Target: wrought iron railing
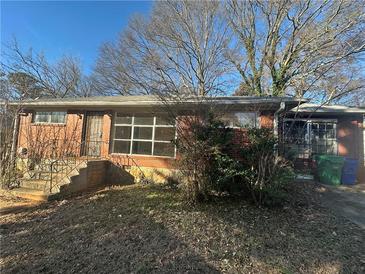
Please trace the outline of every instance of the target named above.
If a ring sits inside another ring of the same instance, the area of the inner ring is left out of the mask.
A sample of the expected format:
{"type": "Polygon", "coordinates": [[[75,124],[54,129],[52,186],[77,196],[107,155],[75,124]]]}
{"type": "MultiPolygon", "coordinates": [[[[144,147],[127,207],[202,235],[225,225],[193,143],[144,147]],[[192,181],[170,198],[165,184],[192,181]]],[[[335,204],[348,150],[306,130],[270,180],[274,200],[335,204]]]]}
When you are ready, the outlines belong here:
{"type": "MultiPolygon", "coordinates": [[[[78,155],[70,157],[67,153],[60,157],[54,159],[53,164],[51,168],[50,185],[50,193],[54,192],[55,188],[58,192],[58,188],[64,183],[65,179],[70,180],[73,175],[75,171],[79,171],[80,169],[84,167],[86,168],[88,163],[90,160],[101,159],[103,158],[102,153],[103,146],[107,145],[108,148],[109,143],[104,141],[87,141],[77,142],[76,140],[78,155]]],[[[72,147],[75,148],[75,146],[72,147]]]]}
{"type": "Polygon", "coordinates": [[[102,141],[99,142],[93,141],[91,146],[88,141],[81,141],[66,139],[53,139],[38,142],[36,147],[29,147],[24,151],[23,155],[19,155],[19,159],[23,160],[23,177],[31,179],[38,179],[49,182],[49,189],[44,189],[51,193],[57,192],[59,187],[63,184],[66,179],[70,179],[75,171],[87,165],[90,160],[101,159],[102,157],[101,153],[104,146],[108,146],[108,142],[102,141]],[[87,148],[88,153],[84,153],[84,148],[87,148]]]}
{"type": "MultiPolygon", "coordinates": [[[[16,160],[23,166],[21,178],[26,179],[37,179],[45,182],[45,191],[52,193],[58,192],[61,186],[71,179],[72,176],[77,175],[80,169],[87,166],[89,161],[99,159],[108,159],[110,156],[103,155],[103,151],[108,151],[109,147],[109,143],[104,141],[94,141],[90,142],[65,139],[53,139],[37,142],[36,147],[29,147],[19,154],[16,160]]],[[[122,169],[132,166],[137,167],[141,175],[141,179],[146,179],[145,173],[134,158],[129,155],[119,155],[114,157],[114,163],[118,163],[122,169]]]]}

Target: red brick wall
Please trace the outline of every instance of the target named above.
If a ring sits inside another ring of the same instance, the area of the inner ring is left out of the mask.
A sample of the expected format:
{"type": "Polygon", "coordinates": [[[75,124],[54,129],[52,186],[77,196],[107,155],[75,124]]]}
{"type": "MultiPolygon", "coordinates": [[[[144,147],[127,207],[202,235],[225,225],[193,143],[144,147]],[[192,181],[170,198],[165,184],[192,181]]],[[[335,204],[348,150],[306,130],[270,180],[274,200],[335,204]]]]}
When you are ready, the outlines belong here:
{"type": "Polygon", "coordinates": [[[58,148],[57,153],[62,153],[62,151],[68,153],[78,154],[80,146],[82,134],[83,115],[71,112],[66,115],[66,124],[40,124],[32,123],[32,114],[30,111],[29,113],[25,113],[20,116],[19,132],[18,137],[18,147],[26,148],[30,151],[39,153],[43,156],[45,156],[55,152],[55,148],[58,148]]]}
{"type": "Polygon", "coordinates": [[[351,117],[342,117],[338,119],[337,131],[338,147],[338,151],[339,155],[346,156],[358,159],[363,159],[363,151],[362,128],[362,120],[351,117]]]}
{"type": "Polygon", "coordinates": [[[112,119],[112,113],[110,112],[106,112],[108,113],[104,114],[103,121],[103,126],[102,131],[103,129],[102,138],[101,157],[106,158],[108,157],[111,143],[110,136],[111,138],[112,119]]]}
{"type": "Polygon", "coordinates": [[[266,128],[274,128],[274,116],[272,112],[263,112],[260,116],[260,121],[261,127],[266,128]]]}
{"type": "Polygon", "coordinates": [[[348,157],[358,159],[360,163],[359,168],[358,177],[361,182],[365,182],[365,176],[364,155],[363,123],[361,117],[353,118],[355,117],[342,117],[338,119],[337,131],[338,145],[338,151],[339,155],[348,157]]]}
{"type": "MultiPolygon", "coordinates": [[[[81,144],[82,140],[83,120],[84,116],[81,112],[71,112],[69,111],[66,118],[66,125],[50,125],[32,124],[32,113],[28,113],[24,116],[21,116],[18,146],[27,148],[35,144],[42,147],[42,144],[48,143],[52,139],[60,139],[60,143],[68,143],[81,144]]],[[[129,155],[111,154],[111,148],[112,142],[111,138],[112,120],[112,112],[106,112],[103,118],[103,133],[102,137],[103,143],[101,150],[101,157],[107,159],[118,165],[133,166],[138,165],[143,167],[162,168],[174,168],[175,159],[164,157],[129,155]]],[[[237,145],[241,145],[247,143],[247,139],[245,135],[246,129],[235,129],[234,141],[237,145]]],[[[260,122],[262,127],[273,127],[273,115],[266,113],[260,116],[260,122]]],[[[80,145],[75,148],[75,153],[80,153],[80,145]]]]}
{"type": "MultiPolygon", "coordinates": [[[[234,134],[233,141],[236,145],[237,143],[237,148],[241,147],[248,144],[249,142],[246,133],[247,133],[247,129],[240,128],[236,128],[235,130],[234,128],[234,134]]],[[[274,117],[272,114],[268,113],[264,113],[260,115],[260,124],[262,128],[272,128],[273,130],[274,122],[274,117]]],[[[232,156],[237,157],[239,157],[239,149],[232,148],[232,156]]]]}

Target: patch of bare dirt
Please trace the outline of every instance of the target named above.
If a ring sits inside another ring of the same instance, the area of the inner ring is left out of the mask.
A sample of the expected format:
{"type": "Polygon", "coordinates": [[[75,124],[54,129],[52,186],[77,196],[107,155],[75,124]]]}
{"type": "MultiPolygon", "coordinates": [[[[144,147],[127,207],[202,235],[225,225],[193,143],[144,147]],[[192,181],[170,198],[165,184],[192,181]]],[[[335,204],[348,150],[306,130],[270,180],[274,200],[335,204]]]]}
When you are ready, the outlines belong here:
{"type": "Polygon", "coordinates": [[[2,215],[0,220],[1,236],[1,254],[0,259],[1,273],[36,273],[40,272],[65,273],[83,272],[88,273],[269,273],[365,273],[365,242],[363,230],[321,206],[319,197],[322,193],[316,184],[296,183],[290,187],[291,199],[285,207],[273,209],[257,208],[243,201],[218,200],[209,204],[193,207],[183,204],[177,193],[160,187],[143,187],[139,186],[117,187],[76,198],[33,206],[17,213],[2,215]]]}
{"type": "Polygon", "coordinates": [[[29,200],[17,197],[16,196],[12,194],[12,192],[8,190],[0,189],[0,215],[4,215],[10,213],[14,213],[20,211],[21,211],[26,208],[31,207],[37,204],[39,204],[39,202],[29,200]]]}

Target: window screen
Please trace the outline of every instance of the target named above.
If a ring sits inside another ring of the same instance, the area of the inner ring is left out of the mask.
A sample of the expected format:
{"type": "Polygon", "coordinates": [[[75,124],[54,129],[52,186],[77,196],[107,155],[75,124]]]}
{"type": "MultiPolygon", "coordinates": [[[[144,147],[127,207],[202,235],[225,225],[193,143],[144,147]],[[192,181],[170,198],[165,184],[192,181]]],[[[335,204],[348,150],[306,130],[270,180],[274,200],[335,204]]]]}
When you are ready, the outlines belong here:
{"type": "Polygon", "coordinates": [[[284,147],[287,152],[294,154],[296,158],[307,159],[311,157],[315,154],[337,154],[336,121],[330,120],[289,120],[284,121],[283,134],[284,132],[284,147]]]}
{"type": "Polygon", "coordinates": [[[63,124],[65,123],[66,119],[66,112],[47,112],[44,111],[40,112],[36,112],[34,115],[33,122],[36,123],[63,124]]]}
{"type": "Polygon", "coordinates": [[[141,116],[127,116],[121,113],[117,113],[114,120],[114,130],[113,149],[113,153],[162,156],[173,157],[175,156],[175,146],[172,141],[175,140],[176,130],[175,123],[165,117],[141,116]]]}
{"type": "Polygon", "coordinates": [[[223,123],[224,121],[228,127],[259,127],[259,115],[255,112],[233,112],[231,113],[227,113],[222,119],[223,123]]]}

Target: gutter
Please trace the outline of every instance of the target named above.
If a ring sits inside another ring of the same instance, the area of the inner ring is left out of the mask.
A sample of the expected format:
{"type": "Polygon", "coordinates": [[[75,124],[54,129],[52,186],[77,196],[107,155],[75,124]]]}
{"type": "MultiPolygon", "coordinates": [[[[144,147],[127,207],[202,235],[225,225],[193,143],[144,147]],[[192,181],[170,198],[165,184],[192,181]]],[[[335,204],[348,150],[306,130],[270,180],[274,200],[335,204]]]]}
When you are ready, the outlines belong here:
{"type": "MultiPolygon", "coordinates": [[[[243,98],[245,99],[238,98],[228,99],[216,98],[199,101],[200,100],[189,99],[181,101],[170,100],[165,102],[158,100],[128,100],[128,98],[125,100],[118,100],[112,98],[108,98],[108,100],[65,100],[64,101],[60,100],[43,100],[23,101],[21,102],[17,101],[9,102],[9,105],[14,106],[20,105],[24,107],[95,107],[135,107],[142,106],[140,107],[151,106],[161,106],[165,104],[180,105],[190,105],[209,104],[234,105],[240,105],[263,104],[271,103],[288,102],[297,102],[297,100],[290,98],[243,98]]],[[[0,105],[2,104],[0,100],[0,105]]]]}

